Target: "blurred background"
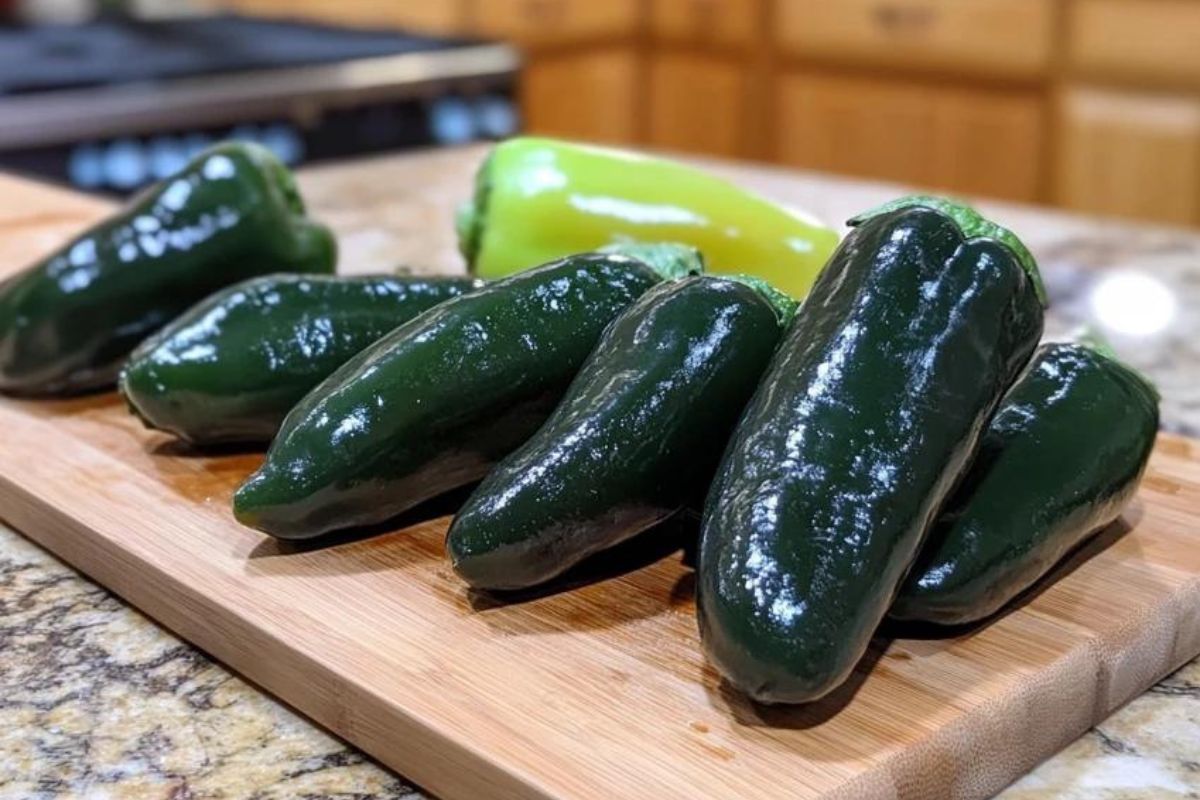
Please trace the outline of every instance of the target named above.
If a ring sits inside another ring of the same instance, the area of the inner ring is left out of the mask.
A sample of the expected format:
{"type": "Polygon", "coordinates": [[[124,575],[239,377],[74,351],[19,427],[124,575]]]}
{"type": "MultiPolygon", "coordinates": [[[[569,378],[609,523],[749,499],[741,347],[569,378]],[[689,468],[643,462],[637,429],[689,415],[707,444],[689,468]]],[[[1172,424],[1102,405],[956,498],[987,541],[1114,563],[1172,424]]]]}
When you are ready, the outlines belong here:
{"type": "Polygon", "coordinates": [[[293,165],[375,152],[500,138],[519,131],[772,163],[1182,226],[1200,226],[1200,0],[336,0],[108,0],[0,0],[0,165],[103,191],[124,192],[175,169],[192,151],[229,134],[263,141],[293,165]]]}

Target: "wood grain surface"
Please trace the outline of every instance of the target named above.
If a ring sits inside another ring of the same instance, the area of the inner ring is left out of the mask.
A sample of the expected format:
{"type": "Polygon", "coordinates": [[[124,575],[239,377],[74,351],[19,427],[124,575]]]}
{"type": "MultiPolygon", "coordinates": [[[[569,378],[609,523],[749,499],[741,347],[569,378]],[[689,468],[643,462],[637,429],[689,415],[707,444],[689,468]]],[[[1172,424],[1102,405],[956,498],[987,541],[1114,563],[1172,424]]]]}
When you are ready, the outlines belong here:
{"type": "MultiPolygon", "coordinates": [[[[700,653],[693,613],[693,578],[676,553],[620,575],[613,560],[575,578],[576,588],[505,603],[468,593],[441,555],[450,504],[408,515],[403,528],[368,537],[338,537],[312,548],[286,548],[232,521],[230,492],[261,458],[252,454],[199,455],[139,426],[112,393],[78,400],[38,402],[0,400],[0,516],[19,530],[258,684],[434,793],[450,798],[974,798],[997,791],[1200,650],[1200,554],[1195,531],[1200,505],[1200,442],[1162,436],[1138,498],[1122,519],[1058,571],[1062,578],[981,629],[938,638],[917,630],[884,630],[846,688],[824,702],[792,710],[756,708],[725,688],[700,653]]],[[[99,201],[0,176],[0,266],[17,269],[107,207],[99,201]]],[[[652,540],[630,555],[649,562],[674,542],[652,540]]]]}

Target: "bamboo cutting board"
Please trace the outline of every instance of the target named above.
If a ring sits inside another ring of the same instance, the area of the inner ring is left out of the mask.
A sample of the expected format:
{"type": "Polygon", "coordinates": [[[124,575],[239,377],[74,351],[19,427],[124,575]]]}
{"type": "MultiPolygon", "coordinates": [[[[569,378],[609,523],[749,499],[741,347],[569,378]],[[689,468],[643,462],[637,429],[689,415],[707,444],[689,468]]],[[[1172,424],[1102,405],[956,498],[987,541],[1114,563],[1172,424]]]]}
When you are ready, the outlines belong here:
{"type": "MultiPolygon", "coordinates": [[[[404,528],[370,538],[341,538],[312,549],[287,549],[233,522],[227,506],[234,486],[259,462],[256,455],[199,456],[139,426],[112,394],[78,400],[43,402],[0,400],[0,517],[261,686],[438,795],[448,798],[931,798],[979,797],[994,793],[1200,650],[1200,553],[1195,532],[1200,506],[1200,442],[1162,436],[1140,493],[1124,517],[1060,570],[1061,579],[981,630],[944,639],[909,630],[880,637],[845,689],[826,701],[794,710],[755,708],[726,689],[700,656],[693,614],[693,579],[676,554],[629,573],[581,575],[579,588],[503,606],[466,592],[441,556],[447,516],[409,517],[404,528]]],[[[106,208],[96,201],[0,177],[0,196],[20,208],[0,211],[0,264],[18,267],[106,208]]]]}

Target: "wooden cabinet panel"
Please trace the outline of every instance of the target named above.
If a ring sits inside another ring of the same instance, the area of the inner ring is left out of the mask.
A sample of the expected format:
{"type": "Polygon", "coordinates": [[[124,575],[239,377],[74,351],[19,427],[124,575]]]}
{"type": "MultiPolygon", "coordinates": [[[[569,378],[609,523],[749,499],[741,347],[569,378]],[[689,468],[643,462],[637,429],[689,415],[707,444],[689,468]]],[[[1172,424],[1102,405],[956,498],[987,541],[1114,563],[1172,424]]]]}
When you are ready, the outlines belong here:
{"type": "Polygon", "coordinates": [[[1046,102],[1034,92],[939,91],[933,99],[934,123],[932,163],[931,172],[934,183],[963,193],[1024,201],[1036,201],[1042,198],[1046,108],[1046,102]]]}
{"type": "Polygon", "coordinates": [[[800,73],[782,78],[777,95],[778,155],[783,162],[809,168],[946,189],[952,191],[1026,201],[1038,199],[1044,114],[1041,99],[1032,93],[950,89],[920,84],[800,73]]]}
{"type": "Polygon", "coordinates": [[[439,0],[435,2],[397,2],[393,0],[221,0],[220,6],[231,10],[264,15],[319,20],[343,25],[392,26],[417,31],[448,34],[461,32],[466,24],[465,0],[439,0]]]}
{"type": "Polygon", "coordinates": [[[326,0],[308,1],[297,5],[309,7],[321,6],[328,9],[331,18],[350,24],[375,25],[393,25],[413,30],[446,33],[453,33],[462,30],[465,22],[463,3],[452,0],[445,2],[396,2],[392,0],[339,0],[332,4],[326,0]]]}
{"type": "Polygon", "coordinates": [[[835,0],[777,0],[776,17],[781,42],[796,52],[809,56],[879,64],[959,68],[1008,75],[1031,76],[1047,71],[1052,44],[1055,7],[1051,0],[835,0]]]}
{"type": "Polygon", "coordinates": [[[933,123],[925,88],[905,85],[881,87],[877,82],[793,74],[781,80],[777,101],[779,156],[784,163],[835,172],[888,179],[914,184],[931,184],[928,165],[933,123]]]}
{"type": "Polygon", "coordinates": [[[654,57],[650,68],[648,116],[649,120],[649,139],[652,146],[691,152],[730,156],[744,155],[746,78],[744,69],[738,62],[711,56],[663,53],[654,57]]]}
{"type": "Polygon", "coordinates": [[[513,40],[527,44],[551,44],[580,39],[628,35],[635,32],[639,19],[639,0],[474,0],[471,6],[472,27],[481,35],[513,40]]]}
{"type": "Polygon", "coordinates": [[[740,46],[755,41],[758,26],[759,4],[754,0],[653,0],[651,4],[651,25],[653,33],[659,38],[740,46]]]}
{"type": "Polygon", "coordinates": [[[1200,100],[1192,97],[1158,97],[1080,89],[1068,93],[1063,102],[1062,117],[1058,125],[1058,164],[1055,198],[1062,206],[1081,211],[1134,217],[1187,225],[1200,224],[1200,100]]]}
{"type": "Polygon", "coordinates": [[[1082,71],[1150,79],[1161,79],[1174,83],[1185,81],[1200,84],[1200,4],[1192,0],[1076,0],[1071,6],[1068,27],[1068,53],[1071,66],[1082,71]]]}
{"type": "Polygon", "coordinates": [[[528,62],[523,72],[521,90],[524,127],[527,132],[599,141],[629,143],[635,138],[636,57],[631,47],[614,47],[591,50],[578,54],[543,54],[528,62]]]}

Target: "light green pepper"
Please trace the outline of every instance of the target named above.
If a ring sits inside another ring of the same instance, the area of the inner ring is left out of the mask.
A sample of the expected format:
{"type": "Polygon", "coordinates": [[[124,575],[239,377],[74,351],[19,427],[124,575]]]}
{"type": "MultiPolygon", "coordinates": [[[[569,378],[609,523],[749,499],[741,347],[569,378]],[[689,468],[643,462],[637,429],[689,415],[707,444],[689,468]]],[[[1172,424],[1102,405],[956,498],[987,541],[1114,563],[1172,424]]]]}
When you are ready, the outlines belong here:
{"type": "Polygon", "coordinates": [[[691,245],[702,251],[709,273],[726,274],[747,273],[763,279],[797,298],[803,298],[839,240],[835,231],[710,174],[679,163],[624,151],[523,136],[497,145],[478,172],[475,197],[460,209],[458,223],[460,247],[474,275],[492,280],[573,253],[592,250],[616,241],[677,242],[691,245]]]}

